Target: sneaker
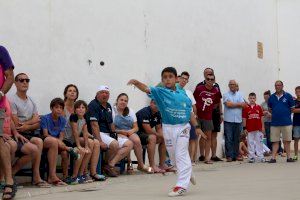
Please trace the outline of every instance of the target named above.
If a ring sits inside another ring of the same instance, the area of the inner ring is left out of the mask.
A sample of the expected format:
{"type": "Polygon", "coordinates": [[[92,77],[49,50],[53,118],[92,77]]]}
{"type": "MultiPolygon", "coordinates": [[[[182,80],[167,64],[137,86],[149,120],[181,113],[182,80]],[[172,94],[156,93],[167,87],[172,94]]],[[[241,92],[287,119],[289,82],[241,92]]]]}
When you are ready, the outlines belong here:
{"type": "Polygon", "coordinates": [[[296,161],[292,158],[289,158],[288,157],[287,162],[294,162],[296,161]]]}
{"type": "Polygon", "coordinates": [[[186,193],[186,189],[185,189],[181,187],[176,187],[178,186],[174,187],[172,191],[168,194],[169,197],[173,197],[185,195],[183,194],[186,193]]]}
{"type": "Polygon", "coordinates": [[[194,185],[196,185],[196,177],[193,175],[191,175],[190,182],[194,185]]]}
{"type": "Polygon", "coordinates": [[[63,182],[67,183],[69,185],[76,185],[80,182],[78,182],[78,178],[77,177],[71,178],[73,177],[68,177],[64,179],[63,182]]]}
{"type": "Polygon", "coordinates": [[[222,159],[216,156],[215,157],[211,157],[211,160],[216,162],[220,161],[224,161],[222,159]]]}
{"type": "Polygon", "coordinates": [[[171,166],[172,166],[170,158],[169,160],[168,158],[165,162],[166,165],[170,167],[171,166]]]}
{"type": "Polygon", "coordinates": [[[261,158],[260,161],[261,163],[265,163],[266,161],[266,159],[265,158],[261,158]]]}
{"type": "Polygon", "coordinates": [[[272,163],[276,163],[276,159],[272,158],[267,162],[272,163]]]}
{"type": "Polygon", "coordinates": [[[72,148],[68,151],[69,153],[74,159],[75,160],[81,159],[80,158],[80,154],[77,153],[74,148],[72,148]]]}
{"type": "Polygon", "coordinates": [[[191,166],[196,166],[196,162],[194,161],[193,160],[191,164],[193,165],[191,166]]]}
{"type": "Polygon", "coordinates": [[[294,156],[293,159],[295,161],[299,160],[298,159],[298,156],[294,156]]]}
{"type": "Polygon", "coordinates": [[[85,181],[85,183],[92,183],[93,181],[92,177],[88,174],[86,174],[82,175],[82,176],[85,181]]]}
{"type": "Polygon", "coordinates": [[[227,162],[232,162],[233,161],[231,157],[228,157],[226,161],[227,162]]]}
{"type": "Polygon", "coordinates": [[[248,162],[251,163],[255,163],[255,159],[254,158],[250,158],[248,162]]]}
{"type": "Polygon", "coordinates": [[[205,156],[201,155],[199,158],[199,161],[204,161],[205,160],[205,156]]]}

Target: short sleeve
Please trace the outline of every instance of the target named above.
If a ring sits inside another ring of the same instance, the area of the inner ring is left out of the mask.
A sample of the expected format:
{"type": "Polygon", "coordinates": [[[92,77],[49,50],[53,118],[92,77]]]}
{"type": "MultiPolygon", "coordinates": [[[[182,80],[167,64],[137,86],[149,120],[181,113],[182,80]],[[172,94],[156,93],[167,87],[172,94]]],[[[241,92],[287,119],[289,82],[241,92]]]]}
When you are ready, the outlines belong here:
{"type": "Polygon", "coordinates": [[[77,123],[78,121],[78,116],[75,114],[71,114],[69,119],[71,123],[72,122],[77,123]]]}
{"type": "Polygon", "coordinates": [[[244,108],[242,111],[242,118],[247,118],[247,108],[244,108]]]}
{"type": "Polygon", "coordinates": [[[223,94],[223,101],[224,105],[228,100],[229,102],[229,97],[227,93],[223,94]]]}
{"type": "Polygon", "coordinates": [[[91,102],[88,106],[87,120],[90,121],[98,121],[97,115],[97,111],[95,105],[94,106],[91,102]]]}
{"type": "Polygon", "coordinates": [[[59,132],[64,132],[67,121],[66,120],[64,117],[61,117],[61,121],[60,128],[59,132]]]}
{"type": "Polygon", "coordinates": [[[129,110],[129,114],[130,116],[133,120],[133,122],[137,122],[137,118],[134,111],[132,111],[134,110],[130,108],[129,110]]]}
{"type": "Polygon", "coordinates": [[[150,124],[150,120],[149,116],[145,113],[143,113],[140,117],[141,123],[144,124],[150,124]]]}
{"type": "Polygon", "coordinates": [[[261,106],[257,106],[259,107],[260,117],[261,117],[265,116],[263,114],[263,108],[261,106]]]}
{"type": "Polygon", "coordinates": [[[158,92],[159,94],[159,90],[158,87],[149,87],[150,91],[150,94],[148,94],[149,97],[155,100],[157,100],[159,96],[158,92]]]}
{"type": "Polygon", "coordinates": [[[10,101],[10,103],[11,111],[13,115],[17,115],[18,111],[17,106],[13,101],[10,101]]]}
{"type": "Polygon", "coordinates": [[[195,105],[196,103],[195,99],[191,91],[190,90],[186,90],[186,93],[187,95],[190,99],[192,103],[192,105],[195,105]]]}
{"type": "Polygon", "coordinates": [[[271,110],[272,108],[272,100],[273,96],[269,96],[271,97],[268,99],[268,106],[271,110]]]}
{"type": "Polygon", "coordinates": [[[289,104],[290,108],[294,108],[295,106],[295,102],[292,96],[292,95],[289,94],[289,104]]]}
{"type": "Polygon", "coordinates": [[[41,120],[40,125],[42,129],[48,129],[47,119],[46,115],[45,115],[41,117],[41,120]]]}
{"type": "Polygon", "coordinates": [[[31,101],[33,105],[33,114],[38,114],[38,110],[35,102],[31,99],[31,101]]]}
{"type": "Polygon", "coordinates": [[[11,68],[12,68],[13,70],[14,66],[12,62],[11,58],[8,52],[5,47],[1,46],[0,47],[0,63],[4,70],[5,71],[11,68]]]}

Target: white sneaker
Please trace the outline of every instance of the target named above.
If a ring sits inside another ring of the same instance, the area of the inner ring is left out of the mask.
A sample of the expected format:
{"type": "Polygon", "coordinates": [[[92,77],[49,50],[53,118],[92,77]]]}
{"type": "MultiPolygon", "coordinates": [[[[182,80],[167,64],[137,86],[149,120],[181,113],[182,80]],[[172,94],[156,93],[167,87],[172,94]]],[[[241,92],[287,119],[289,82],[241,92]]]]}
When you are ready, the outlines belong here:
{"type": "Polygon", "coordinates": [[[191,175],[190,182],[194,185],[196,185],[196,177],[193,175],[191,175]]]}
{"type": "Polygon", "coordinates": [[[172,191],[168,194],[169,197],[173,197],[185,195],[183,194],[186,193],[186,189],[179,187],[174,187],[172,191]]]}

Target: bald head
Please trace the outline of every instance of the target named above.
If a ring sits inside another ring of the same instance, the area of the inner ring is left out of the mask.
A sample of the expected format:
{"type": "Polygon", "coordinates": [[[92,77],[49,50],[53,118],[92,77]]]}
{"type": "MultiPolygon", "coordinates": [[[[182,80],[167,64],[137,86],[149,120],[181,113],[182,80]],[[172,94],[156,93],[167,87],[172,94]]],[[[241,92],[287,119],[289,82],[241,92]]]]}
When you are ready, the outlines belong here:
{"type": "Polygon", "coordinates": [[[230,80],[228,84],[229,88],[231,92],[236,92],[237,90],[237,82],[234,80],[230,80]]]}

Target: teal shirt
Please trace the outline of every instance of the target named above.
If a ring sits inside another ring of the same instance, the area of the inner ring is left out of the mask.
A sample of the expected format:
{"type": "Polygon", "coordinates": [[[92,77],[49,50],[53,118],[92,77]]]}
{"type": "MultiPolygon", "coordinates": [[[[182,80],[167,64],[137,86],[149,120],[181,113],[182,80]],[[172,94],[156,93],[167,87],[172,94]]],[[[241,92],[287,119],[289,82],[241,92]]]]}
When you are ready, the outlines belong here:
{"type": "Polygon", "coordinates": [[[162,123],[165,124],[177,125],[178,124],[184,124],[189,123],[192,109],[192,103],[191,101],[184,90],[177,86],[175,91],[164,87],[150,87],[150,92],[149,97],[153,99],[154,99],[161,114],[162,118],[162,123]]]}

